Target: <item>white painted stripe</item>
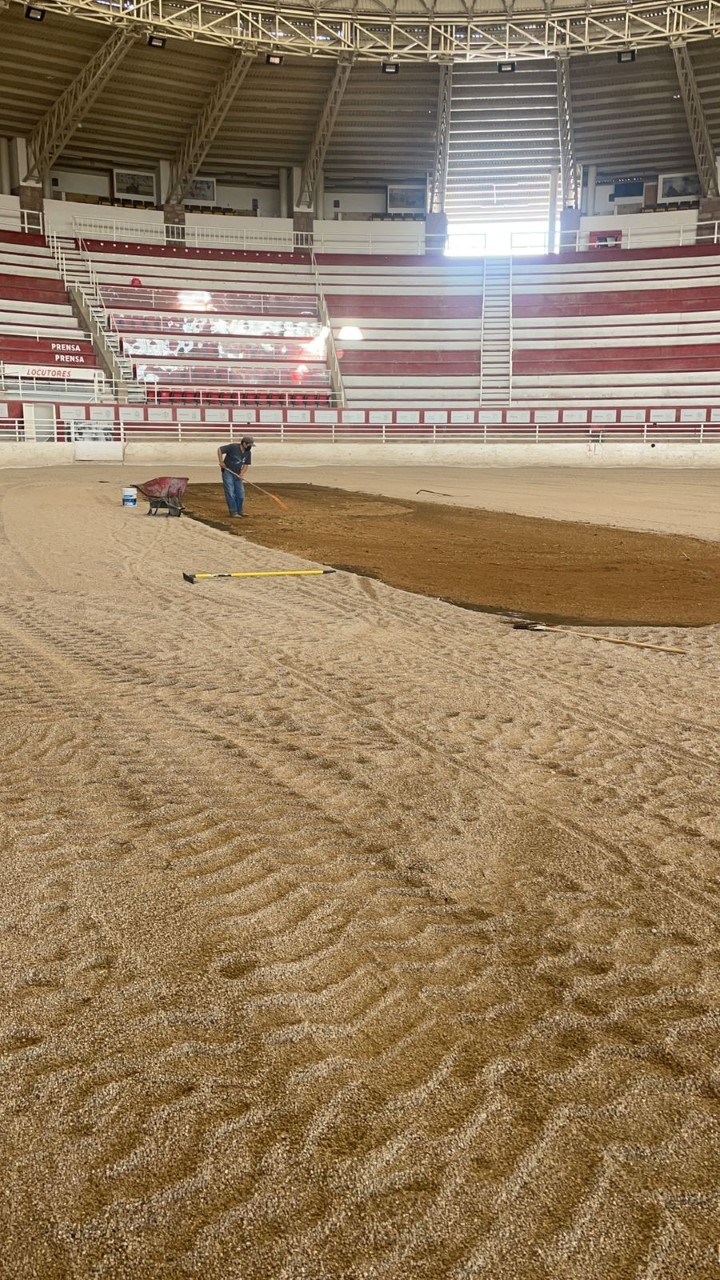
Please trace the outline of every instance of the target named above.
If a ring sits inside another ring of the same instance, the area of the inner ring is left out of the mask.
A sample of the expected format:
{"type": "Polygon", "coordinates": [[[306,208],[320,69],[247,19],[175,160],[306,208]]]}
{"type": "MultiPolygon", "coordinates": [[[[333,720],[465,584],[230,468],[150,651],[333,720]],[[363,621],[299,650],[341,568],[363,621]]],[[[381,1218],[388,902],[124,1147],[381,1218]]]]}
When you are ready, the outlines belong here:
{"type": "Polygon", "coordinates": [[[613,334],[611,341],[606,333],[598,332],[586,332],[570,337],[536,340],[518,335],[512,345],[515,351],[569,350],[590,351],[607,350],[611,353],[619,349],[646,348],[650,351],[657,348],[675,346],[692,347],[715,343],[720,347],[720,334],[716,332],[712,334],[705,332],[691,334],[679,333],[655,335],[628,336],[613,334]]]}
{"type": "Polygon", "coordinates": [[[72,310],[69,304],[65,303],[51,304],[26,300],[0,298],[0,314],[7,313],[15,313],[33,315],[37,313],[44,315],[59,316],[72,315],[72,310]]]}
{"type": "Polygon", "coordinates": [[[562,387],[577,387],[580,380],[584,389],[594,389],[610,385],[617,389],[620,382],[624,388],[631,386],[651,388],[663,385],[672,385],[694,387],[698,385],[713,386],[713,396],[720,396],[720,378],[713,379],[712,371],[667,372],[652,370],[645,372],[608,371],[574,374],[555,373],[550,371],[544,374],[513,374],[513,389],[536,385],[541,386],[550,384],[562,387]]]}

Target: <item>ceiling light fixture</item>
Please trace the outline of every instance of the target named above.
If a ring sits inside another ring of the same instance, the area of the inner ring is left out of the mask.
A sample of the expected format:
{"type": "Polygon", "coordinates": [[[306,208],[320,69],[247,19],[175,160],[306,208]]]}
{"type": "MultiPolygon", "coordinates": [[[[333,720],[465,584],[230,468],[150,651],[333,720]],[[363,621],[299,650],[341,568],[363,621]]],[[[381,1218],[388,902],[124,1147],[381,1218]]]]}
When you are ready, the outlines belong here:
{"type": "Polygon", "coordinates": [[[397,62],[383,62],[381,65],[382,72],[386,74],[399,74],[400,67],[397,62]]]}
{"type": "Polygon", "coordinates": [[[634,49],[620,50],[616,55],[618,63],[633,63],[636,59],[636,50],[634,49]]]}
{"type": "Polygon", "coordinates": [[[272,53],[267,53],[265,60],[267,65],[276,66],[281,66],[283,62],[283,55],[274,52],[272,53]]]}
{"type": "Polygon", "coordinates": [[[505,74],[514,73],[516,70],[516,61],[503,61],[497,63],[497,69],[498,73],[505,74]]]}
{"type": "Polygon", "coordinates": [[[24,15],[27,20],[38,21],[43,21],[45,17],[45,10],[41,8],[31,5],[26,5],[24,15]]]}
{"type": "Polygon", "coordinates": [[[152,48],[156,48],[161,49],[165,47],[166,43],[166,38],[151,32],[148,34],[147,41],[147,45],[152,48]]]}

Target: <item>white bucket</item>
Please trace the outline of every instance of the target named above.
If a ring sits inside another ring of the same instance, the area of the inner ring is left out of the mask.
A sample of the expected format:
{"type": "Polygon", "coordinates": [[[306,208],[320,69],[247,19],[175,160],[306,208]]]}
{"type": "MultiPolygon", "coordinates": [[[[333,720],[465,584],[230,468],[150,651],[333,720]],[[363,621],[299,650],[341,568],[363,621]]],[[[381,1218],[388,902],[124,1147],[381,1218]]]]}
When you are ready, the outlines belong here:
{"type": "Polygon", "coordinates": [[[137,488],[133,487],[127,487],[122,489],[122,503],[123,507],[137,507],[137,488]]]}

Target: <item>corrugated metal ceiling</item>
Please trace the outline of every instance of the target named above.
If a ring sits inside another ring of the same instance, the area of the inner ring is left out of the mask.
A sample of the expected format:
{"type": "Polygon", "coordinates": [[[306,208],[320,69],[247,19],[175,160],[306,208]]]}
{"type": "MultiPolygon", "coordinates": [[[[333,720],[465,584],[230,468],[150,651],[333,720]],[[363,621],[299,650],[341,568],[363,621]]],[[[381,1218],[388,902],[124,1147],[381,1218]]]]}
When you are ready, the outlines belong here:
{"type": "MultiPolygon", "coordinates": [[[[545,216],[551,171],[559,165],[555,64],[551,61],[519,63],[515,75],[499,75],[493,64],[459,64],[454,69],[447,209],[451,219],[545,216]]],[[[108,169],[115,165],[152,165],[172,157],[232,55],[223,48],[169,40],[164,50],[151,49],[141,40],[126,58],[64,150],[58,167],[108,169]]],[[[684,171],[695,166],[670,49],[641,50],[636,62],[619,65],[614,56],[574,57],[570,63],[576,158],[608,172],[684,171]]],[[[354,66],[326,157],[326,186],[378,186],[394,179],[423,179],[433,167],[438,71],[437,64],[406,64],[397,76],[383,76],[377,64],[361,63],[354,66]]],[[[260,59],[252,68],[210,150],[202,172],[232,180],[274,182],[278,167],[303,163],[333,75],[332,62],[286,57],[281,68],[271,68],[260,59]]],[[[109,35],[111,29],[49,11],[42,25],[25,21],[19,5],[0,13],[0,135],[26,135],[109,35]]],[[[720,147],[720,61],[715,43],[692,45],[691,54],[714,140],[720,147]]]]}

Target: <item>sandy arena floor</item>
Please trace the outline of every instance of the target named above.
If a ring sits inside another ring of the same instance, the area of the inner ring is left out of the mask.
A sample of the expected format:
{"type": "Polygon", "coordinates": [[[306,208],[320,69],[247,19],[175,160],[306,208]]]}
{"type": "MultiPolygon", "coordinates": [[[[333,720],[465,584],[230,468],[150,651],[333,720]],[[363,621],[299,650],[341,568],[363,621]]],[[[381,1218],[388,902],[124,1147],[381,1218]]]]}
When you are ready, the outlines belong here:
{"type": "MultiPolygon", "coordinates": [[[[497,619],[410,594],[357,575],[184,584],[183,569],[238,567],[238,541],[206,525],[122,510],[118,495],[126,470],[78,468],[0,473],[0,857],[0,1163],[0,1277],[11,1280],[717,1280],[720,1270],[720,962],[719,627],[653,631],[652,639],[687,647],[687,657],[510,630],[497,619]]],[[[692,501],[702,483],[665,472],[644,490],[642,519],[656,527],[711,538],[713,514],[692,501]]],[[[244,541],[243,568],[294,567],[306,561],[244,541]]],[[[555,505],[535,476],[527,503],[555,505]]],[[[704,493],[718,493],[717,478],[701,473],[704,493]]],[[[595,502],[613,510],[609,488],[595,502]]]]}
{"type": "Polygon", "coordinates": [[[284,550],[446,602],[559,623],[696,626],[720,623],[720,543],[703,539],[621,529],[466,508],[457,505],[395,499],[308,484],[275,484],[263,493],[247,485],[244,521],[230,518],[221,483],[189,484],[185,500],[188,513],[251,542],[284,550]]]}

